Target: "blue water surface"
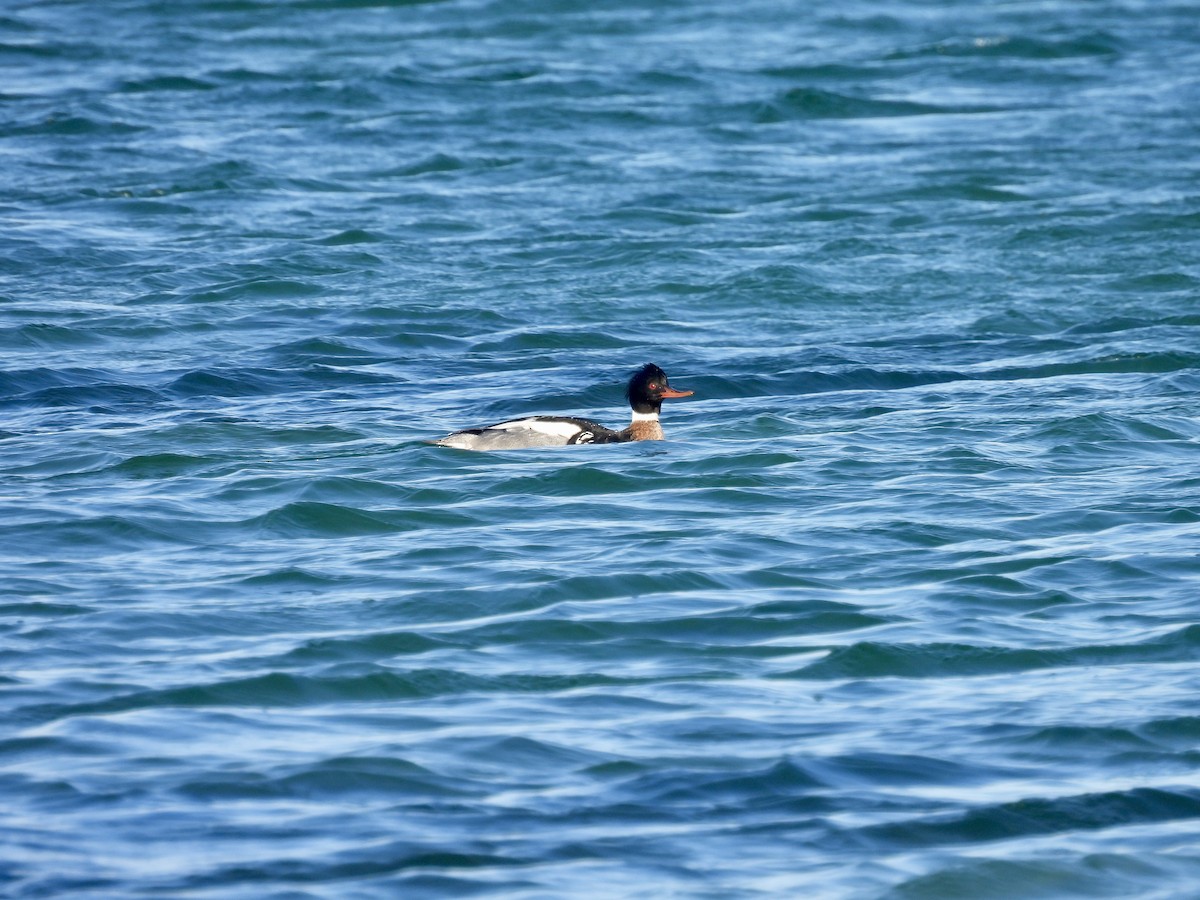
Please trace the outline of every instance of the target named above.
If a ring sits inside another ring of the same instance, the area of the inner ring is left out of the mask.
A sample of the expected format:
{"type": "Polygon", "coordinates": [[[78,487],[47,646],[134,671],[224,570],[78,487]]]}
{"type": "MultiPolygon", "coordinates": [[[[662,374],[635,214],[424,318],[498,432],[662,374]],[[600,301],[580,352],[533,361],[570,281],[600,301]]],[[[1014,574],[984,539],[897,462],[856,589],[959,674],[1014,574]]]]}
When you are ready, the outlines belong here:
{"type": "Polygon", "coordinates": [[[845,0],[808,4],[744,0],[434,0],[13,1],[0,9],[0,894],[17,898],[734,897],[876,898],[1185,897],[1200,885],[1200,18],[1185,0],[845,0]],[[475,454],[422,443],[454,429],[531,413],[579,414],[622,428],[624,379],[651,360],[695,396],[665,406],[666,442],[475,454]]]}

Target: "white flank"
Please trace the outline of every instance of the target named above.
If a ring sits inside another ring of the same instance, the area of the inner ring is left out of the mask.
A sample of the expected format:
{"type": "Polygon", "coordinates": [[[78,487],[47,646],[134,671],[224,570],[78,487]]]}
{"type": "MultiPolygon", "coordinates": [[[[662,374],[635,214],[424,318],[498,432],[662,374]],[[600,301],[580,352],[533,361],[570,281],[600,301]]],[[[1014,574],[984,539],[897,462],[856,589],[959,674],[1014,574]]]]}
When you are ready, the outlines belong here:
{"type": "Polygon", "coordinates": [[[486,430],[502,430],[506,431],[523,430],[530,431],[549,436],[568,439],[581,431],[578,425],[567,421],[541,420],[534,417],[503,422],[490,427],[486,430]]]}

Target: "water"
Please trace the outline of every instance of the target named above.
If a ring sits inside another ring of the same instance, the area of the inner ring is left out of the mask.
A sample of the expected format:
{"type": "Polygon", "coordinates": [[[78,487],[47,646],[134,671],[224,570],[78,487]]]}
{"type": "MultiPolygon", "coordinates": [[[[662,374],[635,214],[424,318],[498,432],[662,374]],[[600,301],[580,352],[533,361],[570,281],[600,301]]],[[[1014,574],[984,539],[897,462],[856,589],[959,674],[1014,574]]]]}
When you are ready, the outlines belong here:
{"type": "Polygon", "coordinates": [[[1200,883],[1199,389],[1200,385],[1200,37],[1194,4],[1182,2],[670,2],[70,2],[8,2],[0,13],[0,722],[0,892],[13,897],[365,898],[370,897],[1184,897],[1200,883]],[[696,395],[665,407],[666,442],[477,455],[422,444],[450,430],[529,413],[571,413],[623,427],[622,381],[648,360],[696,395]]]}

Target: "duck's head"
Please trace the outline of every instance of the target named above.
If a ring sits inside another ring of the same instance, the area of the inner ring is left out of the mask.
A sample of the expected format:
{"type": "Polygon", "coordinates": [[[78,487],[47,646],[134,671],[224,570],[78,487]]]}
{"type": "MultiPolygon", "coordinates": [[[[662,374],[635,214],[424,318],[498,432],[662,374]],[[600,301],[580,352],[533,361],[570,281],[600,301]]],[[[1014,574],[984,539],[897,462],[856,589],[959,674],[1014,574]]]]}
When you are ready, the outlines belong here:
{"type": "Polygon", "coordinates": [[[694,392],[689,390],[677,390],[670,387],[666,373],[655,364],[646,364],[632,376],[628,384],[626,395],[635,414],[658,414],[663,399],[690,397],[694,392]]]}

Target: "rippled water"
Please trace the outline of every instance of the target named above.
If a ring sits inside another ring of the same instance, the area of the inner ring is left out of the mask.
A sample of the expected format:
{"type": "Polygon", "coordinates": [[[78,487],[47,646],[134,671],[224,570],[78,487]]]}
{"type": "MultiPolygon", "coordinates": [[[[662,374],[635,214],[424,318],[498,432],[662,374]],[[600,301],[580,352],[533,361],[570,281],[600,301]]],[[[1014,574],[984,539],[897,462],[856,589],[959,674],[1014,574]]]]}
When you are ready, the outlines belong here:
{"type": "Polygon", "coordinates": [[[944,897],[1189,896],[1200,882],[1200,559],[1200,423],[1200,30],[1187,2],[670,2],[75,2],[6,4],[0,22],[0,891],[11,897],[944,897]],[[421,443],[450,430],[532,412],[582,414],[621,428],[624,378],[648,360],[696,395],[665,408],[666,442],[472,455],[421,443]]]}

